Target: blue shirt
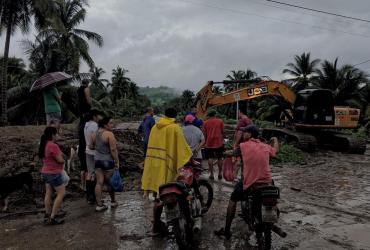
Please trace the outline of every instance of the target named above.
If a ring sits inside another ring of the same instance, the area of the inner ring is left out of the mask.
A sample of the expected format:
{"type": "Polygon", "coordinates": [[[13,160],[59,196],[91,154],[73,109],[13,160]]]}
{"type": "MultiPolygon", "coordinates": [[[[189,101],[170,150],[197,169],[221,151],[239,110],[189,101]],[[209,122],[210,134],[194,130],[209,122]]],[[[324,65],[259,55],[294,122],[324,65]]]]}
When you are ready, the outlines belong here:
{"type": "Polygon", "coordinates": [[[148,143],[150,133],[151,129],[155,124],[155,120],[154,120],[153,116],[145,116],[138,129],[138,133],[141,134],[143,134],[143,139],[144,143],[148,143]]]}

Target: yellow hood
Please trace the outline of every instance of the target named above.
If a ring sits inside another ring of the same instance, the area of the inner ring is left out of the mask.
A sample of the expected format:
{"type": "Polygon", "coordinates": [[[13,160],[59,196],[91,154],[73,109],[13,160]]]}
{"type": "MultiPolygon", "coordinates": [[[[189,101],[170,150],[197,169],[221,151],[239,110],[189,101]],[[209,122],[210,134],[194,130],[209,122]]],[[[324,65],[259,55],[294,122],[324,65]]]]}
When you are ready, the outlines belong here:
{"type": "Polygon", "coordinates": [[[190,159],[192,155],[192,151],[188,145],[182,131],[181,127],[175,123],[175,119],[165,117],[160,119],[156,125],[152,129],[149,138],[147,152],[144,165],[144,170],[142,178],[142,189],[157,192],[160,185],[176,180],[178,170],[184,166],[190,159]]]}

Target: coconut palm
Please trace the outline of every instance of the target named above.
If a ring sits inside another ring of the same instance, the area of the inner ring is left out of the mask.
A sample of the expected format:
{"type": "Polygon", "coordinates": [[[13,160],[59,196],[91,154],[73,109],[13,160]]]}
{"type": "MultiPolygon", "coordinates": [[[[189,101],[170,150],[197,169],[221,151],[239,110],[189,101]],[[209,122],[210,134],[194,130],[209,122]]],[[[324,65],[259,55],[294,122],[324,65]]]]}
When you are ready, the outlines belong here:
{"type": "Polygon", "coordinates": [[[335,103],[338,105],[351,105],[357,107],[361,107],[363,102],[366,101],[361,98],[360,89],[365,84],[369,83],[368,79],[369,75],[363,71],[351,65],[347,64],[340,67],[338,65],[338,57],[332,63],[326,60],[321,64],[321,69],[317,70],[317,84],[322,88],[328,89],[332,90],[334,97],[335,103]]]}
{"type": "Polygon", "coordinates": [[[92,69],[94,66],[94,62],[89,53],[89,45],[86,39],[93,42],[100,47],[103,45],[103,39],[99,34],[78,28],[79,25],[85,20],[86,14],[86,9],[84,8],[87,4],[86,0],[54,0],[53,2],[52,15],[47,20],[47,28],[41,30],[38,36],[39,39],[44,40],[50,40],[53,44],[55,43],[57,48],[62,51],[64,56],[61,70],[74,74],[78,73],[80,65],[80,59],[84,60],[92,69]]]}
{"type": "Polygon", "coordinates": [[[294,91],[298,91],[302,89],[304,89],[310,86],[310,82],[311,78],[316,71],[320,60],[318,59],[311,60],[311,56],[309,52],[307,53],[303,53],[300,55],[295,55],[293,63],[289,63],[285,66],[289,67],[283,70],[283,73],[286,73],[292,77],[293,83],[292,87],[294,91]]]}
{"type": "Polygon", "coordinates": [[[17,28],[20,28],[22,32],[27,32],[29,28],[30,21],[31,15],[31,7],[32,1],[28,0],[2,0],[0,3],[0,31],[4,28],[6,29],[6,34],[4,50],[4,55],[3,59],[1,63],[2,72],[0,82],[1,80],[1,115],[0,124],[3,125],[7,124],[7,68],[9,53],[10,42],[11,36],[17,28]]]}
{"type": "Polygon", "coordinates": [[[42,39],[39,37],[37,37],[34,42],[27,40],[23,41],[22,45],[25,50],[25,52],[28,56],[30,63],[30,68],[33,73],[38,77],[49,72],[62,71],[65,60],[64,57],[65,54],[64,51],[58,48],[56,43],[53,42],[53,39],[49,38],[42,39]]]}
{"type": "MultiPolygon", "coordinates": [[[[231,72],[231,76],[229,73],[226,77],[227,79],[232,80],[249,80],[255,78],[257,75],[257,73],[252,70],[248,69],[246,71],[242,70],[232,70],[231,72]]],[[[238,83],[240,84],[234,83],[236,84],[230,84],[225,87],[225,91],[231,91],[236,89],[237,88],[241,87],[245,87],[249,84],[242,83],[238,83]]]]}
{"type": "Polygon", "coordinates": [[[116,104],[118,100],[122,99],[122,98],[126,99],[128,94],[128,90],[129,84],[131,81],[131,79],[125,76],[129,71],[119,66],[117,66],[117,68],[112,70],[112,79],[111,84],[107,85],[112,87],[111,94],[113,103],[116,104]]]}

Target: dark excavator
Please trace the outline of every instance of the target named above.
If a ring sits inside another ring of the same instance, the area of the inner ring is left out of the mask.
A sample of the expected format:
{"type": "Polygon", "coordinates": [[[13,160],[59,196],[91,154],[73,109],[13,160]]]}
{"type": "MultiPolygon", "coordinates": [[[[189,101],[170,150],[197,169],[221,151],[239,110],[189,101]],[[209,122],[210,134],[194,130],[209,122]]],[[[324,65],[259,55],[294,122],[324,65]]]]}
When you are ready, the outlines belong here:
{"type": "Polygon", "coordinates": [[[278,137],[282,142],[293,144],[299,148],[306,151],[315,151],[317,147],[326,148],[342,152],[359,154],[363,154],[366,149],[366,141],[362,139],[356,138],[344,133],[340,130],[349,129],[355,129],[359,127],[360,110],[355,108],[339,106],[334,106],[334,99],[331,90],[325,89],[308,89],[302,90],[295,94],[286,84],[268,79],[267,80],[259,78],[251,80],[244,80],[215,82],[209,81],[197,94],[196,104],[198,109],[198,116],[203,117],[209,108],[213,107],[266,96],[271,96],[279,105],[287,120],[282,128],[263,129],[262,138],[268,139],[274,136],[278,137]],[[229,92],[218,94],[214,94],[214,84],[235,84],[237,83],[248,83],[248,87],[243,87],[229,92]]]}

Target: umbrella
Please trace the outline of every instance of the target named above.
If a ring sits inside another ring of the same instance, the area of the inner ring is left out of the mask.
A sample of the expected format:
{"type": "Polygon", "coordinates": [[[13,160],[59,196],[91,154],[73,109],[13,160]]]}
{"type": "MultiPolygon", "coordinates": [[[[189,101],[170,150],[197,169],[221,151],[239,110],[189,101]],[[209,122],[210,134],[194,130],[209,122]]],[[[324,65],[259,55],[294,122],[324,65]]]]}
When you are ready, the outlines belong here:
{"type": "Polygon", "coordinates": [[[30,93],[31,92],[35,90],[39,90],[44,88],[54,83],[72,78],[72,76],[64,72],[51,72],[53,73],[48,73],[44,75],[38,79],[34,82],[30,89],[30,93]]]}

